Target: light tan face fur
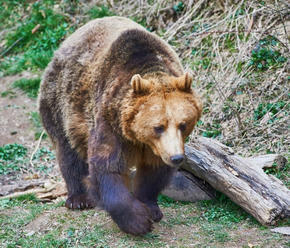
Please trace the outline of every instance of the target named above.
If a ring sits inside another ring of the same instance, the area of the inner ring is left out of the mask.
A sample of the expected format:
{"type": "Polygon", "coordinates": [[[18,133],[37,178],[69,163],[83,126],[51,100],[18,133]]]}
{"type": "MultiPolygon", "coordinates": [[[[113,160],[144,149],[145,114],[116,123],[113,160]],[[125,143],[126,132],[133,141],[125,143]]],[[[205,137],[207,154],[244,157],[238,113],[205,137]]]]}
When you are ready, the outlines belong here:
{"type": "MultiPolygon", "coordinates": [[[[192,131],[201,114],[201,105],[200,101],[192,91],[191,88],[172,89],[163,91],[165,90],[160,89],[152,92],[147,96],[143,96],[143,100],[139,107],[132,123],[131,128],[137,140],[148,145],[157,156],[161,157],[164,162],[170,166],[174,166],[170,159],[172,156],[184,154],[184,143],[186,138],[192,131]]],[[[177,82],[173,82],[174,88],[175,88],[177,82]]],[[[185,77],[184,75],[180,80],[182,81],[185,77]]],[[[148,80],[145,85],[148,86],[148,80]]]]}

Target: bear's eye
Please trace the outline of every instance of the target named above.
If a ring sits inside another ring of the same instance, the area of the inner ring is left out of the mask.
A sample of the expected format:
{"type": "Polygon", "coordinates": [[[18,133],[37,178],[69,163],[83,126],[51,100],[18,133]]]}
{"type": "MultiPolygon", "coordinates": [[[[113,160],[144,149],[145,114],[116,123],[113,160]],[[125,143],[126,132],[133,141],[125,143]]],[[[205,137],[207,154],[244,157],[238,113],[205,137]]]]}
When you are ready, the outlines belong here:
{"type": "Polygon", "coordinates": [[[154,129],[155,133],[159,134],[163,133],[165,129],[163,125],[158,126],[154,127],[154,129]]]}
{"type": "Polygon", "coordinates": [[[186,129],[186,124],[185,123],[181,123],[180,125],[179,123],[179,128],[183,133],[186,129]]]}

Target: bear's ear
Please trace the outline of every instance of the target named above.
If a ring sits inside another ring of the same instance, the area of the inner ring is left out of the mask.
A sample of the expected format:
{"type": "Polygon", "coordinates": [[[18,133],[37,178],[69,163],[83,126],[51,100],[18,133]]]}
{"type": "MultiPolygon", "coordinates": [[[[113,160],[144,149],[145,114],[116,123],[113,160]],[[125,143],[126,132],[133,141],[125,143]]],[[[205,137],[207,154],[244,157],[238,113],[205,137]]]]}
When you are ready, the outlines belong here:
{"type": "Polygon", "coordinates": [[[190,92],[191,91],[191,87],[193,79],[191,75],[187,72],[182,76],[178,77],[175,82],[175,86],[179,89],[186,92],[190,92]]]}
{"type": "Polygon", "coordinates": [[[134,93],[140,94],[145,93],[150,91],[151,85],[150,81],[147,80],[142,78],[139,74],[135,74],[132,78],[131,81],[131,85],[133,89],[134,93]]]}

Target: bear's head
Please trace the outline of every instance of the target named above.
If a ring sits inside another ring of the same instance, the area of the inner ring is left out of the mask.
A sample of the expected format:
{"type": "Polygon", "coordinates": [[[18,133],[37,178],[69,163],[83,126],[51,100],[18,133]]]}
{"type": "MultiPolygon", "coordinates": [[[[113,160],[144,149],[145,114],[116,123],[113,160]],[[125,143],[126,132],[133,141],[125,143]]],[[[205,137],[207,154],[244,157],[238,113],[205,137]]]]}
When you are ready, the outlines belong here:
{"type": "Polygon", "coordinates": [[[147,76],[143,78],[138,74],[134,75],[131,80],[132,91],[131,91],[127,107],[122,120],[122,130],[124,135],[131,141],[148,145],[156,155],[160,157],[167,165],[177,167],[184,161],[184,144],[185,140],[190,134],[201,115],[202,109],[202,105],[200,100],[191,88],[192,82],[192,78],[187,72],[184,76],[178,77],[167,76],[163,74],[147,76]]]}

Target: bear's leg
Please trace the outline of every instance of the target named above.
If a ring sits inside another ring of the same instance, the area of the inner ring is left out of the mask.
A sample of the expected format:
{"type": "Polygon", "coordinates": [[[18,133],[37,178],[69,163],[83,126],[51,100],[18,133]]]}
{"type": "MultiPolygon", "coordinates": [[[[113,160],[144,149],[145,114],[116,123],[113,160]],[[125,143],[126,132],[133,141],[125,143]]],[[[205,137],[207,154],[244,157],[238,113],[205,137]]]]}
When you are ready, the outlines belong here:
{"type": "Polygon", "coordinates": [[[57,154],[57,158],[60,166],[60,169],[65,180],[68,192],[68,197],[65,204],[66,207],[72,209],[80,209],[91,208],[95,206],[92,200],[89,199],[87,192],[86,187],[83,181],[88,175],[88,167],[87,163],[82,160],[78,155],[70,146],[66,139],[58,139],[56,147],[57,154]]]}
{"type": "Polygon", "coordinates": [[[174,171],[175,170],[167,165],[163,165],[158,167],[154,167],[149,165],[143,165],[138,167],[137,166],[137,171],[134,182],[134,193],[137,199],[144,203],[150,210],[152,218],[155,222],[159,222],[162,219],[163,215],[157,203],[157,199],[158,195],[164,188],[168,183],[174,171]]]}
{"type": "Polygon", "coordinates": [[[91,131],[88,144],[88,158],[89,166],[90,190],[91,198],[99,199],[102,206],[110,215],[122,231],[135,235],[142,235],[148,233],[153,229],[151,215],[145,204],[136,199],[126,186],[124,178],[127,173],[127,165],[123,155],[123,145],[118,136],[114,134],[110,126],[101,117],[96,121],[97,123],[96,128],[91,131]]]}
{"type": "MultiPolygon", "coordinates": [[[[71,147],[67,139],[66,140],[62,122],[62,118],[57,110],[57,105],[54,105],[46,99],[44,93],[44,97],[45,98],[41,97],[39,103],[39,109],[42,121],[43,124],[47,132],[56,148],[57,158],[62,174],[65,180],[68,192],[68,198],[66,201],[66,207],[73,209],[77,209],[92,208],[95,204],[88,198],[83,180],[88,174],[88,166],[78,155],[71,147]],[[57,122],[54,120],[58,120],[57,122]]],[[[56,104],[58,99],[55,99],[56,104]]]]}
{"type": "Polygon", "coordinates": [[[96,171],[97,175],[92,176],[93,172],[90,176],[93,187],[91,191],[93,195],[97,194],[97,198],[101,198],[102,207],[109,213],[113,220],[118,226],[122,231],[135,235],[143,235],[147,233],[152,231],[153,227],[152,225],[153,223],[149,210],[146,205],[141,202],[135,198],[125,185],[123,181],[122,175],[118,173],[113,173],[96,171]]]}

